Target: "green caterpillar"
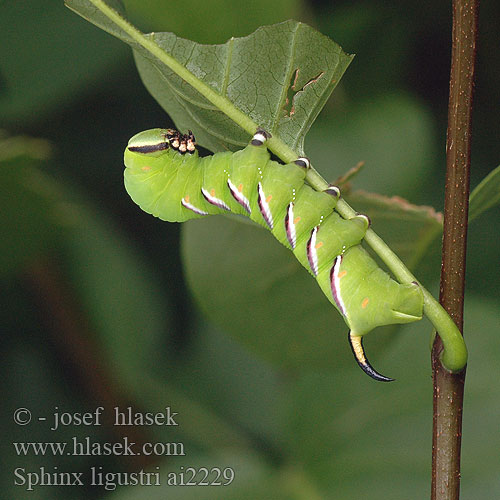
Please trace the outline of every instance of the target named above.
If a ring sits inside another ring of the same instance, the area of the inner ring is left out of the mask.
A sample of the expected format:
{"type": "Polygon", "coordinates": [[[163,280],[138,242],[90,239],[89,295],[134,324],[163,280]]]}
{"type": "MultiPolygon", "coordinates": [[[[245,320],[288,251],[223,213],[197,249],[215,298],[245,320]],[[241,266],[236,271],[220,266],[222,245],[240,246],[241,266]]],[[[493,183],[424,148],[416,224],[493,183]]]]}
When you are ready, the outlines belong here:
{"type": "Polygon", "coordinates": [[[247,147],[234,153],[223,152],[202,158],[198,157],[193,133],[183,135],[173,129],[153,129],[139,133],[130,139],[124,155],[125,169],[124,176],[126,189],[133,200],[145,211],[163,220],[180,222],[209,215],[231,213],[244,215],[271,231],[275,238],[292,251],[301,264],[314,276],[325,295],[341,314],[350,329],[348,337],[352,350],[359,365],[369,376],[380,381],[394,380],[375,371],[366,358],[361,337],[377,326],[415,321],[422,319],[423,295],[418,283],[402,284],[395,281],[377,265],[360,244],[371,222],[366,215],[358,215],[346,221],[334,210],[341,191],[333,185],[323,192],[317,192],[304,182],[309,163],[308,158],[299,158],[292,163],[283,165],[271,160],[265,143],[269,135],[259,128],[247,147]]]}

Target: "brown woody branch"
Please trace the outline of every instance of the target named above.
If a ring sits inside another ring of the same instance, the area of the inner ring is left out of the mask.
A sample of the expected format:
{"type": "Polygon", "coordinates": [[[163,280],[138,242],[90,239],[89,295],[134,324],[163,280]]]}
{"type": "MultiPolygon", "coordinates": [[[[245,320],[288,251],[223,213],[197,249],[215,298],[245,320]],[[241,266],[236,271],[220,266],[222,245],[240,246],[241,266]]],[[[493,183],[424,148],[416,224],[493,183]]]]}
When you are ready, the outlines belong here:
{"type": "MultiPolygon", "coordinates": [[[[452,52],[448,117],[446,177],[440,301],[459,328],[463,332],[463,314],[469,189],[471,124],[477,34],[478,0],[453,0],[452,52]]],[[[438,359],[443,347],[437,336],[432,351],[432,359],[434,391],[433,441],[431,500],[458,500],[460,491],[460,457],[465,370],[457,374],[451,374],[444,369],[438,359]]]]}

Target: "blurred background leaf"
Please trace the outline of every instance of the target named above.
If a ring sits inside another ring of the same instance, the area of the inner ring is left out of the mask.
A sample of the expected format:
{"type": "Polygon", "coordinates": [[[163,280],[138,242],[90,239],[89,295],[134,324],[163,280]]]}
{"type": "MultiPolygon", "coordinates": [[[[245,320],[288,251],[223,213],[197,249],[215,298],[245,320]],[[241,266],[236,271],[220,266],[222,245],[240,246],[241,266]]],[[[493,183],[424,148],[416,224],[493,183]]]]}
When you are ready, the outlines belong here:
{"type": "Polygon", "coordinates": [[[500,202],[500,167],[498,167],[489,173],[473,191],[470,198],[469,217],[469,222],[473,220],[485,211],[499,204],[500,202]]]}
{"type": "MultiPolygon", "coordinates": [[[[389,386],[373,384],[355,365],[344,339],[344,326],[304,270],[266,232],[224,217],[180,226],[163,223],[137,210],[122,188],[122,154],[128,138],[141,129],[174,125],[141,84],[129,48],[66,10],[61,2],[0,2],[0,127],[6,130],[0,143],[2,224],[1,233],[2,394],[5,408],[1,423],[8,441],[68,441],[74,436],[99,441],[119,441],[125,434],[107,422],[101,427],[65,427],[53,433],[38,420],[23,428],[12,423],[12,411],[23,406],[48,419],[56,408],[73,412],[132,405],[139,411],[161,411],[167,405],[179,413],[179,427],[131,428],[124,430],[136,442],[183,442],[186,457],[157,457],[16,456],[11,443],[5,443],[2,490],[7,498],[209,498],[357,498],[362,491],[379,498],[419,498],[428,493],[430,462],[431,390],[428,344],[429,324],[425,322],[368,336],[366,344],[376,366],[399,380],[389,386]],[[37,470],[41,466],[67,471],[88,471],[92,465],[113,472],[160,467],[163,487],[120,487],[114,492],[89,486],[82,488],[41,487],[30,493],[12,483],[15,467],[37,470]],[[167,472],[198,464],[209,467],[228,464],[238,471],[233,486],[223,489],[170,488],[165,484],[167,472]],[[216,293],[207,293],[201,275],[217,284],[216,293]],[[221,242],[231,243],[232,251],[221,255],[221,242]],[[233,296],[239,288],[249,293],[246,300],[233,296]],[[234,273],[223,281],[226,264],[234,273]]],[[[451,12],[446,3],[426,7],[405,1],[389,5],[369,0],[353,2],[291,1],[245,5],[195,1],[180,8],[159,0],[123,1],[132,22],[144,30],[169,31],[200,43],[223,43],[231,36],[245,36],[263,24],[294,18],[304,21],[357,55],[306,139],[306,151],[325,178],[333,181],[361,161],[366,165],[351,182],[351,200],[355,208],[373,216],[375,230],[388,238],[416,269],[419,279],[437,289],[440,241],[436,217],[398,211],[398,205],[372,196],[358,197],[357,190],[404,196],[412,203],[442,209],[451,12]],[[418,231],[429,238],[430,250],[409,246],[418,231]]],[[[498,243],[491,235],[500,231],[499,206],[493,206],[469,227],[466,333],[470,353],[463,437],[462,499],[498,497],[498,389],[491,379],[499,352],[500,273],[498,243]]],[[[482,4],[475,104],[472,188],[498,164],[499,121],[494,103],[499,102],[498,4],[482,4]]]]}
{"type": "Polygon", "coordinates": [[[118,76],[119,69],[127,57],[127,48],[118,43],[109,45],[106,35],[81,22],[62,8],[61,2],[51,2],[21,0],[13,2],[5,2],[1,5],[0,28],[0,117],[1,123],[19,123],[38,119],[40,115],[73,103],[90,87],[97,91],[99,87],[99,80],[111,75],[118,76]]]}

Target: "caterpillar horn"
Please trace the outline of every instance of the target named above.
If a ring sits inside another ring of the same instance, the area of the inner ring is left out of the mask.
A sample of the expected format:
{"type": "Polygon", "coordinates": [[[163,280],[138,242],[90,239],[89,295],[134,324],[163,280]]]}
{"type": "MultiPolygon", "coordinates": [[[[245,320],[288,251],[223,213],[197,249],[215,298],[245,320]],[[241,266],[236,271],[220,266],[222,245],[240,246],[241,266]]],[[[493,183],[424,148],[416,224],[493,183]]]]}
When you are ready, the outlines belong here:
{"type": "Polygon", "coordinates": [[[364,350],[362,342],[362,336],[356,335],[351,331],[348,335],[348,339],[353,353],[358,364],[363,371],[372,378],[378,381],[387,382],[394,381],[394,379],[385,376],[377,372],[371,365],[367,359],[364,350]]]}

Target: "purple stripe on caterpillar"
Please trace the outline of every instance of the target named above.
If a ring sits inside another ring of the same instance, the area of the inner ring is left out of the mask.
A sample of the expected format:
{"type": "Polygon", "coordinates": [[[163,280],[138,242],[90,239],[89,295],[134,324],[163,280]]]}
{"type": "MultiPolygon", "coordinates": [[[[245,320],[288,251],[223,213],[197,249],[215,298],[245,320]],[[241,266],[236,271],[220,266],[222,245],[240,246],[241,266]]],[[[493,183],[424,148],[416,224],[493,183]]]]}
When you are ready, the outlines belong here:
{"type": "Polygon", "coordinates": [[[315,226],[311,231],[311,235],[307,243],[307,256],[312,273],[313,272],[314,276],[318,276],[318,260],[316,244],[316,237],[319,226],[315,226]]]}
{"type": "Polygon", "coordinates": [[[243,186],[241,183],[237,188],[228,178],[227,184],[231,194],[236,201],[244,208],[249,215],[251,214],[251,209],[249,200],[242,193],[243,186]]]}
{"type": "Polygon", "coordinates": [[[189,202],[189,196],[187,196],[181,199],[181,203],[185,208],[190,210],[199,215],[209,215],[209,213],[198,208],[193,205],[189,202]]]}
{"type": "Polygon", "coordinates": [[[260,211],[262,215],[270,230],[273,230],[274,224],[273,217],[268,202],[272,199],[270,195],[266,200],[265,194],[262,187],[262,185],[259,181],[258,186],[258,203],[260,211]]]}
{"type": "Polygon", "coordinates": [[[295,249],[296,245],[296,232],[294,216],[293,207],[294,209],[294,203],[292,202],[288,205],[285,220],[285,226],[287,239],[289,243],[293,250],[295,249]]]}
{"type": "Polygon", "coordinates": [[[346,317],[346,310],[345,305],[342,298],[340,288],[340,279],[347,273],[344,271],[340,272],[340,268],[342,260],[342,256],[340,255],[335,258],[332,268],[330,272],[330,280],[332,295],[335,302],[340,312],[346,317]]]}
{"type": "Polygon", "coordinates": [[[227,211],[231,211],[230,207],[222,200],[214,196],[216,191],[212,190],[209,192],[203,188],[201,188],[201,191],[203,196],[206,200],[208,202],[211,204],[227,211]]]}

